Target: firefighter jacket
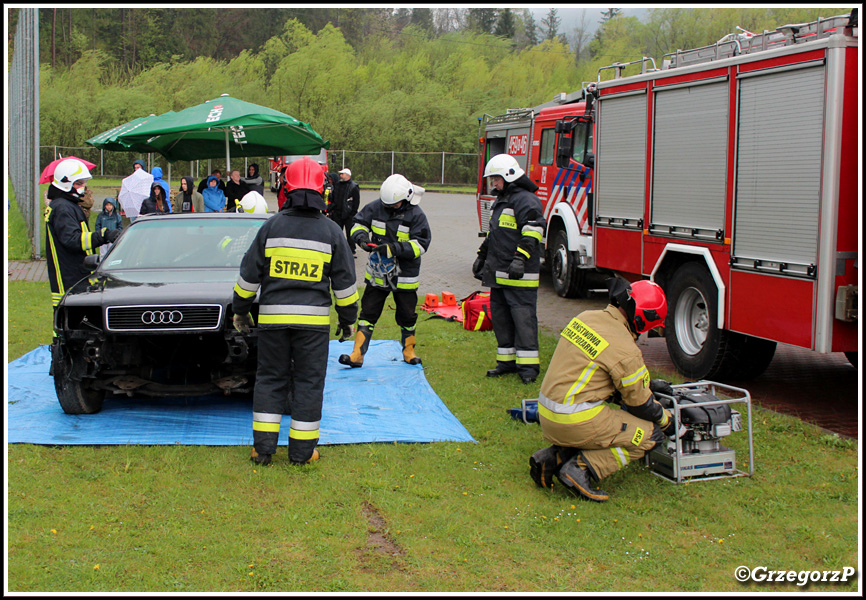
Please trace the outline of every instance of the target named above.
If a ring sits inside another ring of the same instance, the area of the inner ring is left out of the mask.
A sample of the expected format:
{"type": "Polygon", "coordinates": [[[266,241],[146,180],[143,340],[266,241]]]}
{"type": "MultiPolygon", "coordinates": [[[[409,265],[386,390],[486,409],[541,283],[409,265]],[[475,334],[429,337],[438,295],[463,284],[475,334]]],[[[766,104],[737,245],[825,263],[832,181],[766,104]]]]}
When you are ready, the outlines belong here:
{"type": "Polygon", "coordinates": [[[285,207],[263,224],[242,260],[238,279],[234,289],[232,308],[235,314],[249,314],[257,291],[259,295],[258,327],[266,328],[329,329],[332,288],[336,302],[336,309],[340,324],[351,324],[356,320],[358,295],[355,283],[354,262],[345,237],[338,225],[314,208],[296,208],[287,203],[285,207]]]}
{"type": "Polygon", "coordinates": [[[45,212],[47,268],[52,296],[52,305],[56,307],[68,289],[81,279],[90,275],[92,271],[84,265],[84,257],[93,253],[94,249],[108,242],[106,228],[99,231],[91,231],[85,214],[79,203],[81,198],[74,193],[61,191],[52,184],[48,189],[48,197],[51,201],[45,212]]]}
{"type": "MultiPolygon", "coordinates": [[[[400,210],[389,210],[380,198],[367,204],[354,218],[354,224],[350,233],[355,242],[360,245],[359,237],[364,231],[368,234],[372,243],[377,245],[393,243],[396,248],[393,253],[398,265],[397,290],[418,290],[421,257],[428,249],[431,239],[431,233],[426,216],[419,206],[406,203],[400,210]]],[[[381,288],[390,289],[385,281],[373,275],[373,271],[368,262],[365,278],[368,284],[381,288]]]]}
{"type": "Polygon", "coordinates": [[[621,402],[623,408],[637,417],[658,424],[663,428],[668,425],[669,415],[655,399],[649,387],[650,376],[636,342],[636,335],[629,329],[626,319],[616,307],[609,305],[603,310],[585,311],[573,319],[564,329],[542,383],[539,398],[539,413],[543,428],[558,429],[590,420],[604,409],[606,400],[621,402]]]}
{"type": "Polygon", "coordinates": [[[543,249],[541,243],[546,224],[540,200],[535,194],[513,183],[509,183],[499,194],[492,207],[489,230],[487,235],[478,252],[485,260],[482,283],[488,287],[537,288],[539,284],[540,256],[543,249]],[[524,259],[524,276],[519,279],[509,279],[507,271],[515,257],[524,259]]]}

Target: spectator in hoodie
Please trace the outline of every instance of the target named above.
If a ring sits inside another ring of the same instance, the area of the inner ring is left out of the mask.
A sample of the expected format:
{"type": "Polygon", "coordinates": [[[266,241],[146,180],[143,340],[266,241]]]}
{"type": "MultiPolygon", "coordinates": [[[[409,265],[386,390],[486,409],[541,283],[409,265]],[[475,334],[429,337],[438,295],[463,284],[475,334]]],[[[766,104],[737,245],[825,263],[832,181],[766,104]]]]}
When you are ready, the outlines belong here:
{"type": "MultiPolygon", "coordinates": [[[[108,197],[104,199],[102,212],[97,216],[95,224],[95,229],[101,232],[104,228],[106,231],[115,230],[119,231],[123,229],[122,217],[117,209],[117,202],[115,198],[108,197]]],[[[112,245],[112,243],[108,243],[99,247],[100,249],[100,255],[104,255],[112,245]]]]}
{"type": "Polygon", "coordinates": [[[215,177],[218,183],[218,186],[224,194],[226,190],[226,184],[221,179],[221,170],[217,168],[212,171],[211,175],[201,180],[197,188],[198,192],[203,194],[205,189],[208,187],[208,181],[211,176],[215,177]]]}
{"type": "Polygon", "coordinates": [[[235,212],[239,202],[250,190],[247,186],[241,179],[239,170],[236,169],[231,171],[230,178],[225,187],[225,195],[227,200],[226,207],[226,212],[235,212]]]}
{"type": "Polygon", "coordinates": [[[224,212],[226,205],[226,196],[218,185],[219,180],[216,176],[212,175],[206,179],[207,186],[203,190],[202,194],[205,210],[205,212],[224,212]]]}
{"type": "Polygon", "coordinates": [[[170,203],[167,202],[170,196],[170,188],[168,182],[162,179],[163,172],[160,167],[154,167],[152,170],[153,179],[154,183],[158,183],[163,189],[165,193],[164,198],[168,205],[167,209],[168,214],[172,212],[170,203]]]}
{"type": "Polygon", "coordinates": [[[172,202],[172,212],[176,214],[195,212],[196,213],[201,213],[205,212],[204,200],[202,194],[195,189],[193,178],[189,176],[184,176],[181,180],[180,188],[172,202]]]}
{"type": "Polygon", "coordinates": [[[151,214],[170,214],[170,205],[165,190],[159,182],[155,181],[152,184],[150,197],[143,201],[139,213],[141,216],[151,214]]]}
{"type": "Polygon", "coordinates": [[[251,163],[248,167],[248,173],[246,177],[242,178],[242,180],[247,186],[250,191],[255,191],[260,194],[264,194],[264,181],[262,177],[259,173],[259,167],[257,163],[251,163]]]}
{"type": "Polygon", "coordinates": [[[140,169],[145,169],[146,166],[143,160],[139,159],[138,159],[133,162],[133,172],[134,172],[140,169]]]}

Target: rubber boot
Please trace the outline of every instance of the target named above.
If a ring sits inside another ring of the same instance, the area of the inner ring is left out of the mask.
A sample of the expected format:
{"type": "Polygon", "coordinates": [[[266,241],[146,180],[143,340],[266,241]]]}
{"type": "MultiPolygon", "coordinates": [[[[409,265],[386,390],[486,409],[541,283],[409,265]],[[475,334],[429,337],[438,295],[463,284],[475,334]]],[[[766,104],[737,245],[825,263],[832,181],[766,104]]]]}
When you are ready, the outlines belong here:
{"type": "Polygon", "coordinates": [[[553,478],[558,472],[560,468],[564,463],[577,454],[578,450],[574,448],[565,447],[554,445],[535,452],[530,458],[529,462],[530,466],[530,476],[538,487],[553,488],[553,478]]]}
{"type": "Polygon", "coordinates": [[[422,362],[420,358],[416,356],[414,349],[415,347],[415,338],[414,331],[411,331],[401,328],[403,352],[404,361],[409,364],[414,365],[421,364],[422,362]]]}
{"type": "Polygon", "coordinates": [[[272,458],[272,454],[260,454],[253,448],[252,448],[250,460],[257,465],[262,466],[266,466],[271,464],[272,458]]]}
{"type": "Polygon", "coordinates": [[[290,460],[290,463],[294,465],[301,465],[308,464],[315,461],[319,460],[320,455],[317,449],[314,449],[311,457],[307,460],[302,462],[290,460]]]}
{"type": "Polygon", "coordinates": [[[603,502],[609,499],[608,493],[603,490],[593,488],[590,479],[589,471],[578,464],[578,456],[574,456],[562,465],[556,475],[562,484],[571,492],[585,499],[597,502],[603,502]]]}
{"type": "Polygon", "coordinates": [[[356,335],[354,348],[351,354],[343,354],[338,358],[338,362],[342,364],[347,365],[353,368],[360,368],[363,364],[363,360],[369,345],[370,340],[372,336],[372,328],[365,326],[359,326],[356,335]]]}

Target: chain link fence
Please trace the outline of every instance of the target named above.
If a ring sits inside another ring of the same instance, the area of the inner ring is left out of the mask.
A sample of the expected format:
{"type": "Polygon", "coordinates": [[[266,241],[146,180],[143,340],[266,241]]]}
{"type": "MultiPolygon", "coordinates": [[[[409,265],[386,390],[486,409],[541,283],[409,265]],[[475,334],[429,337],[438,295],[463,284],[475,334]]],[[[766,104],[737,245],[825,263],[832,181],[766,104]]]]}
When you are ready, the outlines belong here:
{"type": "MultiPolygon", "coordinates": [[[[363,183],[380,183],[392,173],[401,173],[411,181],[420,185],[475,185],[477,181],[478,158],[476,154],[437,152],[410,152],[333,150],[328,152],[330,172],[336,172],[347,167],[352,171],[354,180],[363,183]]],[[[156,166],[162,167],[164,179],[178,180],[182,176],[190,175],[197,182],[207,176],[214,168],[224,172],[225,160],[179,161],[171,164],[158,154],[144,154],[104,151],[91,147],[41,146],[39,164],[46,165],[54,159],[72,155],[89,161],[97,165],[93,176],[116,178],[127,177],[132,171],[132,163],[137,159],[144,160],[149,171],[156,166]]],[[[243,177],[249,164],[257,163],[259,167],[259,174],[267,180],[271,157],[231,158],[231,168],[240,170],[243,177]]],[[[228,175],[222,172],[224,180],[228,175]]]]}

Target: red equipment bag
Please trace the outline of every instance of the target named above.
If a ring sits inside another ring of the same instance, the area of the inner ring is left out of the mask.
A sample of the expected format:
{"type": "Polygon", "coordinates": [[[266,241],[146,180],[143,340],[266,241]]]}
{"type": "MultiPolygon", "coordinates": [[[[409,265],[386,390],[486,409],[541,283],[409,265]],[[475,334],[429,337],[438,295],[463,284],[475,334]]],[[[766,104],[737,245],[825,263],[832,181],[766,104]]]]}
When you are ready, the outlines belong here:
{"type": "Polygon", "coordinates": [[[472,331],[484,331],[492,329],[492,324],[490,306],[490,293],[477,291],[471,294],[466,298],[461,301],[461,309],[464,329],[472,331]]]}

